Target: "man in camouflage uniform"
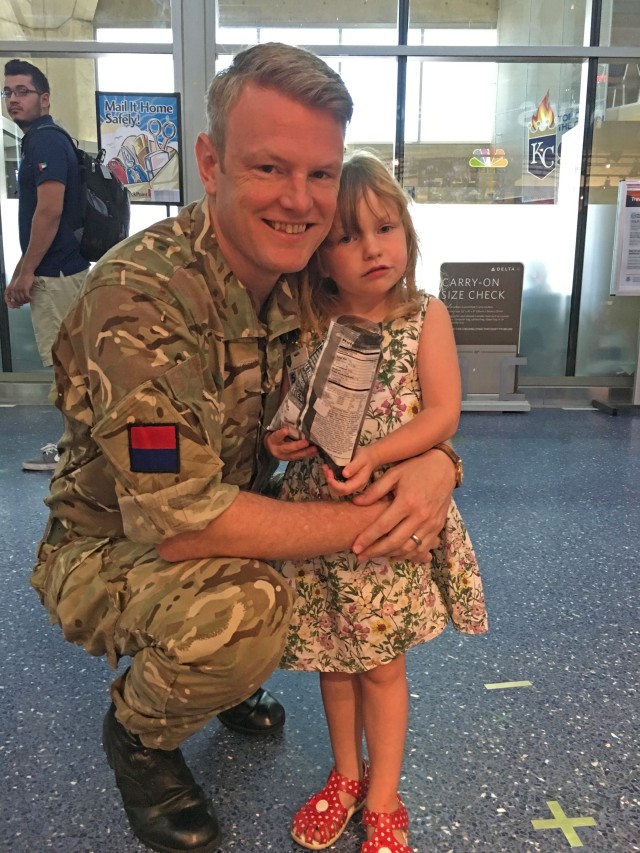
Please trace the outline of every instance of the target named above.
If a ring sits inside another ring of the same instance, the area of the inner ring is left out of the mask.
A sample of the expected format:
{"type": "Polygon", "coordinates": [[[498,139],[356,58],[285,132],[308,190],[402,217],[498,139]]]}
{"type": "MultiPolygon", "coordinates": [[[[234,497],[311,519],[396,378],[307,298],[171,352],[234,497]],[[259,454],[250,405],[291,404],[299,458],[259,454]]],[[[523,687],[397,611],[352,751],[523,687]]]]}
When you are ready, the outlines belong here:
{"type": "Polygon", "coordinates": [[[272,470],[263,450],[262,431],[277,408],[285,350],[299,326],[295,279],[282,276],[302,269],[329,229],[335,209],[346,125],[351,115],[351,100],[339,76],[307,51],[281,45],[261,45],[238,54],[231,68],[214,78],[208,97],[209,132],[198,137],[196,153],[206,198],[114,248],[91,272],[84,292],[64,322],[53,354],[59,405],[66,419],[60,459],[47,502],[52,512],[31,581],[67,639],[116,664],[121,656],[132,656],[130,668],[114,682],[102,740],[135,834],[154,851],[212,851],[217,845],[218,824],[210,802],[190,774],[178,746],[216,714],[233,714],[226,722],[241,727],[259,707],[267,726],[277,703],[258,687],[276,666],[284,645],[290,610],[290,591],[267,561],[352,548],[366,556],[409,552],[425,556],[442,526],[453,485],[453,470],[443,453],[430,454],[383,477],[359,505],[331,502],[296,505],[259,495],[272,470]]]}

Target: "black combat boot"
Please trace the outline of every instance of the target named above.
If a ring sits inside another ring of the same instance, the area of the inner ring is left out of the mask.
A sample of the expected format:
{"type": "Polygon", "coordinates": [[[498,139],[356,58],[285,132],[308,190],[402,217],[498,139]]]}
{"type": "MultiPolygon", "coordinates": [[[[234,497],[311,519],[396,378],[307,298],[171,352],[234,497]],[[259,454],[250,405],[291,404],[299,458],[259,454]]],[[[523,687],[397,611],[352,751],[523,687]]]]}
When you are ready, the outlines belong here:
{"type": "Polygon", "coordinates": [[[212,805],[193,778],[179,749],[169,751],[147,748],[141,742],[139,737],[128,732],[116,719],[113,703],[103,721],[103,745],[109,764],[115,772],[116,780],[130,824],[136,836],[150,848],[161,853],[214,853],[219,835],[219,829],[212,805]]]}
{"type": "Polygon", "coordinates": [[[225,726],[234,731],[245,734],[268,734],[280,731],[284,727],[285,717],[285,708],[267,691],[261,686],[257,691],[240,704],[218,714],[218,718],[225,726]]]}

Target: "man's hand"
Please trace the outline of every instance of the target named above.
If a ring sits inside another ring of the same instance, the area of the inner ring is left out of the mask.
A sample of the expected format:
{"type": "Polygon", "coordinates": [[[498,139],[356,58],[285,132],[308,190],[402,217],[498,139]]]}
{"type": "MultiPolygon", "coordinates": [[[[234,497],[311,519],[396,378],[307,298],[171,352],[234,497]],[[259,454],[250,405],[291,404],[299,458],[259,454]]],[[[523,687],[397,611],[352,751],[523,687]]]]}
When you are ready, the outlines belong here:
{"type": "Polygon", "coordinates": [[[267,433],[264,439],[265,446],[269,453],[276,459],[287,462],[300,460],[316,455],[317,451],[317,447],[305,439],[296,440],[289,437],[289,430],[286,426],[281,429],[267,433]]]}
{"type": "Polygon", "coordinates": [[[58,230],[63,209],[64,202],[65,184],[55,180],[48,180],[38,185],[36,208],[32,219],[29,243],[15,270],[10,283],[5,292],[5,303],[12,308],[18,308],[32,301],[30,295],[34,282],[35,272],[51,246],[58,230]]]}
{"type": "Polygon", "coordinates": [[[387,495],[391,495],[393,499],[387,509],[353,541],[352,551],[362,560],[383,556],[393,556],[420,561],[430,560],[429,551],[440,544],[440,533],[443,528],[455,485],[455,474],[453,465],[446,455],[439,451],[429,451],[424,454],[393,466],[361,495],[354,497],[354,504],[368,506],[387,495]],[[416,536],[420,543],[415,541],[411,536],[416,536]]]}
{"type": "Polygon", "coordinates": [[[18,308],[25,304],[30,303],[31,299],[30,294],[34,281],[34,275],[20,271],[17,275],[15,273],[12,280],[5,290],[4,299],[8,307],[13,308],[18,308]]]}

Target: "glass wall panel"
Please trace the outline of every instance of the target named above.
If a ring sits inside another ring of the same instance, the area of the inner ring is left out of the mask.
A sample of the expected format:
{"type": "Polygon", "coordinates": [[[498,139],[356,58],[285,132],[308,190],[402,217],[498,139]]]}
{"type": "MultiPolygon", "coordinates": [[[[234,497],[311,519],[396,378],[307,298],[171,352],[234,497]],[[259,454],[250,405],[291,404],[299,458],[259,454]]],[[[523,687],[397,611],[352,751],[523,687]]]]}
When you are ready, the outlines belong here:
{"type": "Polygon", "coordinates": [[[619,181],[629,178],[640,179],[640,93],[624,86],[625,74],[620,74],[621,69],[637,68],[637,62],[623,61],[618,63],[600,65],[598,77],[598,104],[605,105],[596,121],[589,167],[589,200],[577,353],[576,374],[582,376],[615,375],[633,375],[637,362],[640,313],[640,296],[610,296],[617,201],[619,181]]]}
{"type": "MultiPolygon", "coordinates": [[[[34,62],[48,78],[51,90],[50,113],[86,150],[97,152],[97,137],[94,93],[96,88],[95,65],[93,60],[83,59],[41,58],[34,62]]],[[[6,105],[3,100],[3,147],[1,155],[4,179],[0,188],[0,206],[2,221],[2,241],[6,274],[9,281],[21,254],[18,235],[17,173],[20,157],[20,141],[22,133],[6,114],[6,105]]],[[[31,325],[30,309],[27,305],[17,309],[8,311],[8,318],[13,370],[17,372],[43,371],[31,325]]]]}
{"type": "Polygon", "coordinates": [[[555,204],[568,182],[575,183],[575,158],[563,166],[562,157],[580,144],[580,96],[584,71],[582,64],[535,64],[443,62],[409,58],[407,65],[405,180],[419,202],[490,203],[534,203],[555,204]]]}
{"type": "Polygon", "coordinates": [[[216,30],[219,44],[224,45],[232,44],[245,45],[277,41],[293,45],[336,45],[355,46],[360,45],[393,46],[398,44],[398,32],[395,23],[385,26],[374,27],[351,24],[338,25],[336,15],[334,27],[298,27],[294,26],[284,27],[248,27],[221,25],[216,30]]]}
{"type": "Polygon", "coordinates": [[[520,350],[529,362],[520,372],[532,376],[562,375],[565,371],[569,307],[573,278],[582,136],[580,113],[582,65],[489,63],[464,64],[466,75],[457,75],[456,64],[408,59],[406,113],[408,118],[404,184],[416,202],[414,213],[422,244],[421,286],[437,294],[442,262],[522,262],[525,268],[520,350]],[[465,123],[459,116],[474,118],[465,123]]]}
{"type": "MultiPolygon", "coordinates": [[[[59,123],[79,142],[80,147],[95,154],[98,149],[94,91],[127,91],[133,87],[134,91],[169,92],[174,90],[172,55],[146,55],[124,54],[106,56],[95,59],[39,58],[34,62],[48,77],[51,89],[51,116],[59,123]]],[[[3,143],[0,155],[0,212],[2,224],[2,245],[7,282],[10,278],[20,257],[18,229],[17,169],[19,164],[21,131],[6,115],[6,106],[2,106],[5,113],[2,117],[3,143]]],[[[19,309],[7,311],[11,346],[12,368],[14,372],[43,371],[34,338],[28,305],[19,309]]],[[[132,233],[166,216],[169,209],[166,205],[132,205],[131,224],[132,233]]],[[[139,32],[135,41],[145,42],[149,39],[139,32]]],[[[111,34],[103,30],[100,35],[110,41],[111,34]]]]}
{"type": "Polygon", "coordinates": [[[602,0],[602,11],[600,44],[607,46],[619,46],[640,45],[640,3],[636,0],[602,0]]]}
{"type": "Polygon", "coordinates": [[[377,30],[393,32],[397,43],[397,0],[350,0],[344,3],[336,0],[320,3],[315,0],[279,0],[278,3],[252,3],[222,2],[218,4],[218,23],[224,36],[220,36],[220,42],[248,44],[273,40],[273,34],[285,32],[285,37],[278,40],[299,44],[328,44],[339,43],[350,44],[357,43],[358,33],[355,28],[363,26],[372,31],[371,45],[390,43],[388,34],[382,34],[379,41],[375,34],[377,30]],[[254,27],[260,31],[259,38],[238,41],[229,37],[229,30],[254,27]],[[327,41],[322,29],[332,29],[340,41],[327,41]],[[265,37],[264,30],[270,33],[269,37],[265,37]]]}
{"type": "Polygon", "coordinates": [[[410,0],[409,11],[409,23],[410,29],[443,29],[449,33],[445,40],[437,43],[442,44],[457,44],[458,40],[450,40],[452,31],[460,30],[467,31],[468,44],[483,44],[474,40],[474,32],[486,29],[497,29],[501,5],[504,5],[504,0],[487,0],[483,3],[452,3],[447,0],[410,0]]]}
{"type": "Polygon", "coordinates": [[[446,34],[443,41],[433,43],[454,45],[465,44],[484,45],[482,31],[488,29],[496,30],[498,45],[584,45],[586,0],[488,0],[482,3],[459,2],[454,4],[448,0],[410,0],[410,30],[425,28],[430,31],[441,29],[446,34]],[[464,33],[464,41],[459,37],[464,33]]]}
{"type": "MultiPolygon", "coordinates": [[[[411,0],[409,7],[409,44],[470,45],[484,45],[486,30],[495,32],[495,43],[502,45],[580,45],[584,44],[586,0],[488,0],[482,3],[452,3],[448,0],[411,0]]],[[[279,4],[262,3],[257,6],[235,3],[219,4],[220,42],[225,43],[247,44],[275,39],[298,44],[390,45],[397,42],[397,3],[387,0],[372,3],[365,0],[352,0],[348,3],[330,2],[320,4],[312,0],[283,0],[279,4]],[[246,31],[253,26],[259,30],[258,38],[239,38],[242,29],[246,31]]]]}
{"type": "Polygon", "coordinates": [[[170,0],[134,0],[124,3],[115,3],[111,0],[86,0],[80,3],[75,0],[8,0],[2,4],[2,15],[0,19],[0,40],[65,41],[94,40],[97,27],[136,27],[160,30],[171,27],[171,11],[170,0]]]}

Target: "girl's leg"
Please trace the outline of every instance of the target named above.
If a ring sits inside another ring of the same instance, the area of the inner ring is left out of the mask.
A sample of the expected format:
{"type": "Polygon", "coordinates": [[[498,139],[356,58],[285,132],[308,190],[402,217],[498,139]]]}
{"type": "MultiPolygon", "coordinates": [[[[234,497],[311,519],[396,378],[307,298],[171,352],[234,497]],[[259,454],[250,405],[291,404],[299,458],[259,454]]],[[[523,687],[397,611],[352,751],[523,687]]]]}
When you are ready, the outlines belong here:
{"type": "MultiPolygon", "coordinates": [[[[336,772],[351,779],[360,779],[362,774],[362,739],[363,729],[359,675],[347,673],[320,673],[320,686],[334,759],[336,772]]],[[[347,799],[344,805],[351,805],[353,799],[344,794],[347,799]]]]}
{"type": "Polygon", "coordinates": [[[362,803],[362,789],[357,783],[361,781],[363,772],[362,757],[362,724],[359,676],[345,673],[320,673],[321,690],[334,758],[335,773],[332,771],[326,787],[312,797],[296,813],[293,819],[291,832],[295,840],[303,846],[316,849],[323,849],[331,845],[341,834],[353,813],[362,803]],[[343,808],[333,807],[334,797],[338,799],[343,808]],[[336,773],[346,780],[337,781],[336,773]]]}
{"type": "MultiPolygon", "coordinates": [[[[405,664],[405,656],[401,655],[390,663],[360,674],[363,722],[370,763],[370,781],[366,804],[366,808],[375,812],[394,812],[398,807],[397,791],[401,772],[408,716],[408,691],[405,664]]],[[[404,841],[403,833],[397,833],[399,840],[404,841]]]]}

